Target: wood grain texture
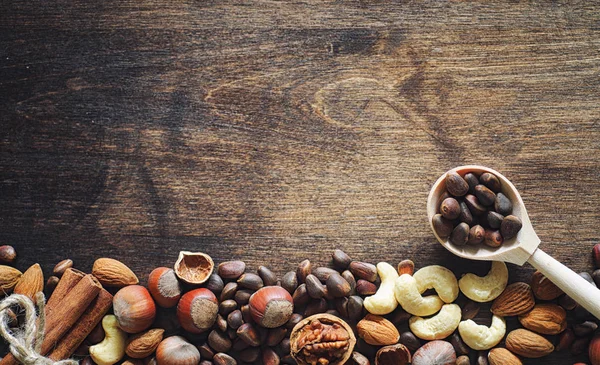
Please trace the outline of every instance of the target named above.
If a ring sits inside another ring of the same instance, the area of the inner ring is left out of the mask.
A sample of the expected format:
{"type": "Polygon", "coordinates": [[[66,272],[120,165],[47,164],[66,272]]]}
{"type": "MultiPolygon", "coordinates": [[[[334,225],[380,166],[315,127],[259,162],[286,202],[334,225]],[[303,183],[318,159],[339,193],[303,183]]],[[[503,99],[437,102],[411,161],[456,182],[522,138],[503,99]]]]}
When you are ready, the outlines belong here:
{"type": "MultiPolygon", "coordinates": [[[[154,266],[174,264],[179,250],[202,250],[218,261],[241,257],[253,268],[265,262],[280,275],[305,257],[324,265],[334,248],[341,248],[360,260],[394,262],[411,257],[418,267],[436,263],[453,268],[458,275],[466,271],[485,272],[485,263],[471,263],[452,256],[436,243],[426,220],[426,196],[438,175],[455,166],[475,163],[495,168],[510,178],[520,191],[542,243],[540,247],[576,271],[592,271],[590,249],[598,239],[600,193],[600,12],[596,2],[447,2],[321,1],[289,2],[259,1],[130,1],[3,0],[0,11],[0,240],[18,248],[20,269],[39,261],[47,275],[55,263],[67,256],[88,273],[95,257],[119,257],[144,279],[154,266]]],[[[533,269],[510,266],[511,281],[528,278],[533,269]]],[[[553,354],[544,364],[564,364],[572,360],[567,354],[553,354]]]]}

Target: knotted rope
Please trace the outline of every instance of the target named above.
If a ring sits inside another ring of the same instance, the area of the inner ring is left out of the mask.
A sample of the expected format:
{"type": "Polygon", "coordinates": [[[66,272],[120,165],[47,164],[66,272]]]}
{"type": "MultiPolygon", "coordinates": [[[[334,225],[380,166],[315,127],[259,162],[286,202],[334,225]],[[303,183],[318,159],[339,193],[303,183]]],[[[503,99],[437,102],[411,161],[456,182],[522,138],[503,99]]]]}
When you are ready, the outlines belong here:
{"type": "Polygon", "coordinates": [[[45,327],[45,299],[43,293],[39,292],[35,295],[36,306],[39,314],[36,314],[36,308],[30,298],[26,296],[18,294],[13,294],[7,297],[0,302],[0,334],[10,345],[10,351],[19,362],[25,365],[78,365],[77,361],[71,359],[56,361],[43,356],[40,353],[44,337],[45,327]],[[25,314],[25,319],[23,327],[14,332],[9,328],[8,324],[10,320],[10,311],[12,306],[17,306],[23,309],[25,314]]]}

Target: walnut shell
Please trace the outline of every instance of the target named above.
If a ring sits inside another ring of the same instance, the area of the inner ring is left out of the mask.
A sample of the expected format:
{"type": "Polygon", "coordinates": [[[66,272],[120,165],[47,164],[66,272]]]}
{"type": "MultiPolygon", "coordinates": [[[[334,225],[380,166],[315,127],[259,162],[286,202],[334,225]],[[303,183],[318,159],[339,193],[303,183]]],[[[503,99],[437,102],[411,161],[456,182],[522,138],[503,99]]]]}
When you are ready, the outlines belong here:
{"type": "Polygon", "coordinates": [[[340,318],[333,315],[323,313],[311,316],[299,322],[293,329],[290,336],[290,352],[292,357],[301,365],[306,365],[316,363],[322,363],[319,360],[330,365],[342,365],[351,357],[356,341],[352,328],[344,321],[340,318]],[[315,334],[316,338],[310,339],[315,334]]]}

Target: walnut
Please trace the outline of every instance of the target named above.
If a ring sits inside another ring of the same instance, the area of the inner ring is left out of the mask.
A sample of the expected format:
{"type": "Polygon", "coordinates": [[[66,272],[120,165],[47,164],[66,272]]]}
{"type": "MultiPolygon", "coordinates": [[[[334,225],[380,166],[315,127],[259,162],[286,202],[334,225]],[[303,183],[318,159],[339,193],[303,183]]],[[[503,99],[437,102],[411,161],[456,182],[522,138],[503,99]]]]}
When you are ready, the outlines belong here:
{"type": "Polygon", "coordinates": [[[293,329],[290,337],[291,353],[292,357],[301,365],[333,365],[344,364],[351,356],[356,340],[351,327],[341,319],[335,316],[327,314],[316,314],[305,319],[298,323],[293,329]]]}

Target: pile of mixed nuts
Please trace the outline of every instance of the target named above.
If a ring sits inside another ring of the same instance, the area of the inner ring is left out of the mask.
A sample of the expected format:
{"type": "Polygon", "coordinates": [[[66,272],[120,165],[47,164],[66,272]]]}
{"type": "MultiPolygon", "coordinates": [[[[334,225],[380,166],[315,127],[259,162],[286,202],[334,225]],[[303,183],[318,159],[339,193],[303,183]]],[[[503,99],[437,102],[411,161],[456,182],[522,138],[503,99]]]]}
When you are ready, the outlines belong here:
{"type": "Polygon", "coordinates": [[[512,215],[513,203],[502,191],[502,185],[498,177],[491,173],[485,172],[478,176],[475,172],[468,172],[461,176],[458,172],[451,171],[446,174],[445,183],[446,190],[440,195],[438,213],[432,219],[432,224],[437,235],[442,238],[448,238],[451,243],[458,246],[467,245],[477,245],[484,243],[490,247],[500,247],[504,241],[515,237],[522,228],[522,223],[519,217],[512,215]]]}
{"type": "MultiPolygon", "coordinates": [[[[161,267],[154,269],[148,277],[147,287],[139,285],[138,277],[123,262],[108,258],[96,259],[92,271],[93,277],[113,294],[111,310],[94,322],[84,323],[85,336],[74,337],[78,342],[65,357],[73,356],[85,364],[111,365],[119,363],[129,365],[320,364],[393,365],[478,364],[505,365],[522,364],[522,358],[538,358],[567,349],[576,355],[587,351],[592,365],[600,365],[600,336],[596,335],[598,321],[537,271],[529,282],[510,283],[507,265],[494,261],[485,277],[469,273],[459,279],[444,266],[432,265],[415,270],[412,260],[404,260],[395,267],[385,262],[375,265],[354,260],[338,249],[332,254],[332,267],[313,267],[308,259],[280,277],[263,265],[253,272],[241,261],[227,261],[215,265],[211,257],[203,253],[181,252],[173,268],[161,267]],[[492,323],[488,326],[473,321],[484,302],[491,302],[492,323]],[[507,332],[505,317],[515,316],[523,327],[507,332]],[[571,311],[577,323],[567,324],[567,311],[571,311]],[[555,345],[545,336],[558,335],[555,345]]],[[[23,274],[9,265],[0,265],[0,285],[6,293],[14,292],[30,296],[43,289],[43,277],[37,263],[23,274]]],[[[66,279],[78,273],[71,260],[63,260],[54,269],[54,275],[46,281],[46,293],[62,290],[66,279]]],[[[0,259],[3,263],[13,262],[15,254],[11,246],[1,246],[0,259]]],[[[581,274],[591,282],[600,282],[600,269],[591,274],[581,274]]],[[[600,266],[600,243],[592,249],[596,265],[600,266]]],[[[16,310],[10,327],[17,328],[23,320],[16,310]]],[[[7,355],[0,363],[10,363],[7,355]]]]}

